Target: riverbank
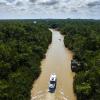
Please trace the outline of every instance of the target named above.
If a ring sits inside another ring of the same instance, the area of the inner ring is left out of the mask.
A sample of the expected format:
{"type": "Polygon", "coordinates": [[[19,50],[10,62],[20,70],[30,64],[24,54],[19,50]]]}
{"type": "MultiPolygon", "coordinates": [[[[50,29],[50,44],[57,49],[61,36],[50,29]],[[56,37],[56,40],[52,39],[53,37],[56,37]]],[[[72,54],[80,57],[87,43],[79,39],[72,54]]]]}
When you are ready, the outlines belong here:
{"type": "Polygon", "coordinates": [[[61,29],[61,33],[65,35],[64,39],[64,43],[66,47],[73,51],[75,53],[74,58],[78,60],[80,62],[80,66],[77,67],[77,69],[74,81],[74,90],[77,95],[77,99],[80,100],[99,100],[100,98],[100,83],[99,79],[100,75],[100,48],[99,50],[100,46],[100,22],[88,20],[70,20],[69,22],[64,25],[61,29]]]}
{"type": "Polygon", "coordinates": [[[44,24],[32,24],[34,23],[29,21],[23,20],[25,21],[16,20],[10,21],[12,20],[7,21],[3,20],[5,21],[0,21],[0,100],[30,100],[30,91],[32,87],[33,82],[39,77],[41,71],[40,64],[41,60],[45,57],[45,54],[49,44],[51,43],[51,37],[52,39],[51,33],[48,29],[44,24]]]}

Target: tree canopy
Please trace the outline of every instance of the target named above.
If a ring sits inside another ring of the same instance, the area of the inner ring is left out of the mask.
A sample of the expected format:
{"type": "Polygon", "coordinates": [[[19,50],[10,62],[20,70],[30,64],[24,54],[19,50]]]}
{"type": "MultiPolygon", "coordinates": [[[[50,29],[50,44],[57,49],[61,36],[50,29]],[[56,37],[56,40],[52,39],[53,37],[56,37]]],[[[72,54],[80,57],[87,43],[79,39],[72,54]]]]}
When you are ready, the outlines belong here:
{"type": "Polygon", "coordinates": [[[48,47],[48,46],[51,42],[52,35],[47,26],[39,23],[35,23],[35,24],[31,21],[1,21],[0,24],[0,100],[29,100],[31,95],[32,94],[30,94],[33,82],[37,79],[40,74],[41,70],[40,66],[41,62],[41,61],[45,56],[46,51],[48,47]]]}
{"type": "Polygon", "coordinates": [[[90,20],[69,20],[64,26],[60,28],[61,32],[61,33],[65,35],[64,42],[66,47],[72,50],[74,53],[75,54],[74,57],[76,59],[80,62],[81,66],[79,68],[78,66],[78,71],[75,73],[77,73],[75,77],[74,84],[74,88],[75,92],[77,95],[77,99],[80,100],[100,100],[100,67],[100,21],[90,20]]]}

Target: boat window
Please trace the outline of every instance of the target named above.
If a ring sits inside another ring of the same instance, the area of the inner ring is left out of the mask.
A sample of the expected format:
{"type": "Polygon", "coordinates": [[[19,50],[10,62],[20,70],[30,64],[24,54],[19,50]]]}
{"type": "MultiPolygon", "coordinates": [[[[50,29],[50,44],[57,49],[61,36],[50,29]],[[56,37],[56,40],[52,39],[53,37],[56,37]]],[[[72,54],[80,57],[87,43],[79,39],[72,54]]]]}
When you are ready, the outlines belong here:
{"type": "Polygon", "coordinates": [[[55,82],[54,81],[50,81],[50,84],[54,84],[55,82]]]}

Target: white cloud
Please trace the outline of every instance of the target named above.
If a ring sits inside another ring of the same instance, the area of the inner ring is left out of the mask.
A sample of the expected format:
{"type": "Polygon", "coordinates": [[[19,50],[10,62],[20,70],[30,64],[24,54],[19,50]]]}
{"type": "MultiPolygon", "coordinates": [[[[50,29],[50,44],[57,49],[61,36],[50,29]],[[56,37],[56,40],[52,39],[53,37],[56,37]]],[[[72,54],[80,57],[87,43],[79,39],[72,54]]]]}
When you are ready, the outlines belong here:
{"type": "Polygon", "coordinates": [[[99,12],[100,4],[100,0],[0,0],[0,19],[4,18],[69,18],[67,17],[74,18],[99,18],[100,20],[100,10],[99,12]],[[6,16],[7,14],[7,17],[6,16]]]}

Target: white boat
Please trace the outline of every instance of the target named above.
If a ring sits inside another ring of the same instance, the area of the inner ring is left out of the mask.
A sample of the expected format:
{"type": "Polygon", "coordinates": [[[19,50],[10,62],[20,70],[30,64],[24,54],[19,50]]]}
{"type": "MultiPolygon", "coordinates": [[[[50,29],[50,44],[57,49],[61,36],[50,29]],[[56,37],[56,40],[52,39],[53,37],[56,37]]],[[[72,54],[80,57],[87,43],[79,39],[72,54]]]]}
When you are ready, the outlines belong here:
{"type": "Polygon", "coordinates": [[[49,92],[54,92],[56,88],[57,78],[55,73],[54,73],[50,75],[49,88],[49,92]]]}

